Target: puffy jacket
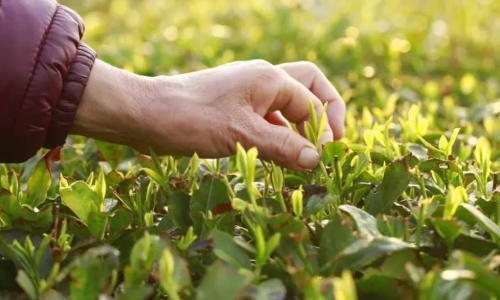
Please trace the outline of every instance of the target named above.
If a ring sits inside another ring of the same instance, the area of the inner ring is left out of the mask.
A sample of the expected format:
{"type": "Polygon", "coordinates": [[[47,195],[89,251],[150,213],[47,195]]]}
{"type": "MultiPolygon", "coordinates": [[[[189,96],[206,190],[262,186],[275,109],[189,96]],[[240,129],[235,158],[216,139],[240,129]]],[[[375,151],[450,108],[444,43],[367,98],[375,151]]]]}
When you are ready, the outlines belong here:
{"type": "Polygon", "coordinates": [[[0,163],[16,163],[25,161],[36,154],[39,149],[44,148],[51,149],[64,144],[70,129],[97,54],[81,41],[84,31],[83,21],[76,13],[52,0],[0,0],[0,163]]]}

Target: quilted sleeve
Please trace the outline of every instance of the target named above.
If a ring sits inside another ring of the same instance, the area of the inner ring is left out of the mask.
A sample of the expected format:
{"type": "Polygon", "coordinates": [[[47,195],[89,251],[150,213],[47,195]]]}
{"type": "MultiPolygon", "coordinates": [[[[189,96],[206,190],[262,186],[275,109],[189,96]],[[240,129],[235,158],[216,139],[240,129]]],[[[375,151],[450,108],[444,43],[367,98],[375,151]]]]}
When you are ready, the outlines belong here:
{"type": "Polygon", "coordinates": [[[36,154],[40,148],[53,148],[64,144],[70,129],[97,54],[81,41],[84,33],[84,24],[80,17],[73,11],[52,0],[0,0],[0,163],[16,163],[25,161],[36,154]]]}

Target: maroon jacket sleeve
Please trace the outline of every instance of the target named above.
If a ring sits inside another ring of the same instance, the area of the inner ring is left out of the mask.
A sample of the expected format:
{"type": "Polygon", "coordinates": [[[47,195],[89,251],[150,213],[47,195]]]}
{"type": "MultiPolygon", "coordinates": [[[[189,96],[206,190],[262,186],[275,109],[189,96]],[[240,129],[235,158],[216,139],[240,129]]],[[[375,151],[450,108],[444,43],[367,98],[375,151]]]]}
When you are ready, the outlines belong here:
{"type": "Polygon", "coordinates": [[[0,0],[0,163],[16,163],[25,161],[35,155],[40,148],[50,149],[64,144],[71,127],[92,67],[96,57],[95,52],[81,41],[84,31],[84,25],[80,17],[73,11],[52,0],[0,0]]]}

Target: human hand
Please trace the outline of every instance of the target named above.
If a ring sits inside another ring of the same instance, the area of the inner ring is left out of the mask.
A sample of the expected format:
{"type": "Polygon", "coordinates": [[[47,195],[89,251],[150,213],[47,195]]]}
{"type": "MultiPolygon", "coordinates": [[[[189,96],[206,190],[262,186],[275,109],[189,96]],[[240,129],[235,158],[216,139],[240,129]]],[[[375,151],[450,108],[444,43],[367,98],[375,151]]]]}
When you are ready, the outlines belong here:
{"type": "Polygon", "coordinates": [[[345,104],[335,89],[316,66],[308,62],[290,63],[274,66],[264,61],[237,62],[206,70],[174,76],[142,77],[115,68],[100,61],[96,62],[79,108],[72,133],[130,146],[139,151],[148,154],[151,147],[160,154],[177,155],[191,155],[196,152],[200,157],[220,158],[234,155],[236,143],[240,142],[244,148],[257,147],[261,158],[295,170],[306,170],[314,168],[319,162],[320,157],[314,146],[302,136],[291,129],[288,122],[297,123],[300,129],[302,123],[309,119],[308,99],[312,100],[319,116],[325,102],[330,102],[327,113],[329,121],[323,132],[322,143],[340,138],[344,130],[345,104]]]}

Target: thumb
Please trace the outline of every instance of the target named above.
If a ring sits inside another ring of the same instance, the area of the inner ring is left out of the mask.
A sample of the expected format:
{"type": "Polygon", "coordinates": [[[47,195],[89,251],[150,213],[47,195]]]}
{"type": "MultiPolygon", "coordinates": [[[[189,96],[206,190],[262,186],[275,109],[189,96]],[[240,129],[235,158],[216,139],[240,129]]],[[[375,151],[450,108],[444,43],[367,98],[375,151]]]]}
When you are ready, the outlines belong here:
{"type": "Polygon", "coordinates": [[[259,152],[259,157],[268,161],[273,161],[277,164],[293,170],[302,171],[313,169],[319,164],[320,156],[313,144],[299,134],[289,128],[272,124],[268,122],[260,116],[254,116],[254,122],[255,130],[247,137],[251,145],[256,147],[259,152]]]}

